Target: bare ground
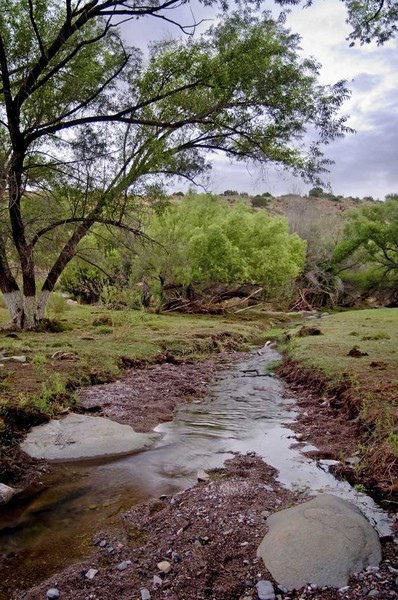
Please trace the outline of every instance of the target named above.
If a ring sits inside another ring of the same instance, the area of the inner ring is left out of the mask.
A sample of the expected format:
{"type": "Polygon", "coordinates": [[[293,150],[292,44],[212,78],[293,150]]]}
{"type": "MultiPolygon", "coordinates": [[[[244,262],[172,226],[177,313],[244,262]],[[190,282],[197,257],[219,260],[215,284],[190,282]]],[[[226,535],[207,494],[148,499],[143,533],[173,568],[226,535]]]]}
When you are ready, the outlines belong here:
{"type": "MultiPolygon", "coordinates": [[[[200,484],[173,497],[163,497],[135,507],[125,514],[118,532],[99,532],[93,541],[98,550],[90,560],[68,568],[20,597],[26,600],[42,600],[49,588],[59,588],[61,600],[130,600],[139,599],[143,588],[149,591],[152,600],[166,598],[170,600],[207,599],[222,600],[257,599],[255,584],[261,579],[273,580],[260,559],[256,559],[256,549],[267,530],[267,517],[270,513],[304,500],[280,486],[275,479],[276,471],[254,455],[236,457],[226,462],[226,469],[214,471],[212,482],[200,484]],[[170,562],[171,569],[166,575],[156,566],[162,561],[170,562]],[[90,568],[98,570],[91,581],[85,576],[90,568]]],[[[370,591],[381,600],[396,598],[398,590],[395,571],[398,567],[398,560],[393,543],[384,545],[384,557],[380,571],[364,573],[352,578],[349,589],[343,593],[332,589],[315,589],[307,587],[300,591],[283,594],[286,599],[310,598],[316,600],[351,600],[367,597],[370,591]]],[[[276,593],[282,598],[282,593],[274,582],[276,593]]]]}

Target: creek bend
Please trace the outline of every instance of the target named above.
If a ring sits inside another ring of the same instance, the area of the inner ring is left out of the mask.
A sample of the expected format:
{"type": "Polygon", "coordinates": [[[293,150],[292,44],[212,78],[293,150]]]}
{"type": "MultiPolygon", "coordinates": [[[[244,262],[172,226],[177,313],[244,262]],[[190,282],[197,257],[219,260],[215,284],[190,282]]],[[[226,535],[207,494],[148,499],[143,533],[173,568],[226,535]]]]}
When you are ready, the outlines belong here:
{"type": "MultiPolygon", "coordinates": [[[[267,375],[267,366],[279,358],[278,353],[268,348],[261,355],[254,351],[242,361],[219,372],[210,384],[207,395],[201,400],[177,406],[173,421],[159,425],[155,430],[162,435],[155,447],[139,453],[121,457],[55,464],[39,489],[27,490],[0,511],[0,557],[1,563],[0,600],[8,600],[14,592],[33,586],[66,566],[90,554],[93,550],[92,537],[95,532],[120,525],[119,515],[130,507],[153,497],[177,492],[195,483],[197,470],[219,467],[236,452],[256,452],[279,471],[279,481],[288,487],[314,493],[327,492],[352,501],[363,511],[382,537],[390,534],[390,523],[385,513],[367,496],[356,491],[345,481],[337,481],[328,470],[330,461],[314,461],[290,446],[297,441],[293,431],[287,426],[295,420],[294,400],[286,396],[282,382],[275,377],[267,375]]],[[[97,393],[101,395],[101,386],[96,386],[97,393]]],[[[313,446],[305,446],[304,450],[311,450],[313,446]]]]}

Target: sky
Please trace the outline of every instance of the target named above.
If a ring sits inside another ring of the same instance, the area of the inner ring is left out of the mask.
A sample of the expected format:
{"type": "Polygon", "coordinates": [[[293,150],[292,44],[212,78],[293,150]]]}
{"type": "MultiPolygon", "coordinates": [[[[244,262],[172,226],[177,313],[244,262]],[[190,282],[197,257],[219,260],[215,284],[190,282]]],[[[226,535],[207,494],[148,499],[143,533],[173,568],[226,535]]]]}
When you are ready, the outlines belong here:
{"type": "MultiPolygon", "coordinates": [[[[382,200],[389,193],[398,193],[398,67],[398,38],[378,47],[375,43],[364,46],[357,45],[351,48],[346,40],[351,28],[345,23],[346,11],[341,0],[317,0],[311,8],[295,7],[288,16],[286,24],[292,31],[300,35],[303,55],[315,57],[322,64],[320,80],[323,84],[333,83],[341,79],[346,79],[352,93],[350,99],[344,103],[342,112],[350,116],[347,124],[356,130],[356,134],[348,134],[345,138],[334,141],[325,148],[325,157],[334,161],[324,179],[335,195],[360,197],[371,196],[382,200]]],[[[229,189],[256,194],[268,191],[274,195],[297,193],[305,195],[311,186],[285,172],[277,171],[270,166],[261,170],[252,164],[234,163],[221,154],[212,157],[212,174],[207,189],[216,193],[229,189]]],[[[149,41],[180,34],[176,28],[156,19],[148,18],[137,22],[130,22],[123,27],[123,33],[129,43],[144,48],[149,41]]],[[[193,4],[195,19],[215,16],[214,10],[193,4]]],[[[180,23],[190,23],[192,18],[186,7],[172,13],[180,23]]],[[[273,10],[276,16],[280,11],[280,7],[275,8],[271,0],[264,0],[262,6],[273,10]]],[[[177,181],[174,189],[183,189],[187,187],[177,181]]]]}

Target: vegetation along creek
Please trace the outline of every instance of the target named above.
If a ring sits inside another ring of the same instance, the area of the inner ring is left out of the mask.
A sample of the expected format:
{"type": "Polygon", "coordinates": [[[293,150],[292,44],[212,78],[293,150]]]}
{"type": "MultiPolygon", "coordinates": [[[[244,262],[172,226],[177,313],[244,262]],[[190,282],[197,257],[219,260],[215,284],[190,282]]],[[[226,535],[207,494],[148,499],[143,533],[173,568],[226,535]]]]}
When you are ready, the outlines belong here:
{"type": "Polygon", "coordinates": [[[398,206],[395,45],[398,31],[398,0],[236,0],[0,0],[0,600],[398,600],[398,206]]]}
{"type": "MultiPolygon", "coordinates": [[[[318,461],[305,457],[300,450],[291,447],[297,439],[289,426],[295,418],[294,401],[270,369],[281,356],[266,345],[262,350],[252,352],[217,373],[203,398],[178,406],[173,420],[155,427],[160,436],[153,449],[130,455],[104,460],[84,461],[54,465],[41,487],[28,490],[15,502],[2,510],[0,550],[7,557],[2,566],[1,599],[10,598],[11,591],[31,586],[91,552],[93,535],[100,529],[117,528],[121,513],[134,505],[152,498],[171,494],[194,484],[199,470],[221,467],[224,461],[235,453],[255,452],[279,471],[278,479],[281,483],[297,492],[313,494],[328,492],[347,499],[358,505],[376,527],[382,537],[391,535],[390,522],[386,514],[366,495],[355,490],[346,482],[336,480],[329,472],[329,468],[335,461],[318,461]]],[[[118,382],[85,390],[86,395],[94,397],[99,405],[112,398],[119,386],[118,382]]],[[[134,387],[134,376],[123,383],[134,387]]],[[[304,450],[314,449],[306,444],[304,450]]]]}

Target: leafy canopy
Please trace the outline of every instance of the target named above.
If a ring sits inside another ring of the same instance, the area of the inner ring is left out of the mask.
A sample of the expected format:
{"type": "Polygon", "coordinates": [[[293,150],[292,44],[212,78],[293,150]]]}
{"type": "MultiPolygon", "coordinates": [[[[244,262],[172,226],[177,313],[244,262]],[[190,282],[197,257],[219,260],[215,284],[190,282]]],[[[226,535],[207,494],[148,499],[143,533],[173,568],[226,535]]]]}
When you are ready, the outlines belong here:
{"type": "Polygon", "coordinates": [[[168,40],[152,45],[146,58],[139,49],[126,46],[117,25],[118,20],[134,20],[144,15],[170,20],[179,0],[155,0],[146,5],[134,0],[0,0],[0,202],[4,217],[0,225],[0,289],[9,299],[13,320],[23,327],[25,321],[34,326],[39,317],[30,300],[38,295],[36,277],[41,265],[47,266],[39,292],[48,297],[61,274],[79,250],[79,245],[96,224],[120,228],[141,235],[137,208],[139,199],[177,175],[193,181],[211,167],[211,153],[222,152],[232,159],[256,161],[261,164],[272,162],[318,184],[329,163],[322,155],[323,145],[349,131],[339,110],[348,94],[344,81],[328,86],[319,85],[319,66],[315,60],[300,58],[299,38],[266,13],[259,15],[246,8],[225,16],[198,39],[168,40]],[[50,262],[45,250],[52,249],[50,262]]]}
{"type": "Polygon", "coordinates": [[[192,195],[171,206],[163,213],[152,218],[147,233],[161,243],[163,249],[145,246],[139,252],[132,266],[132,271],[137,281],[143,278],[161,278],[164,283],[186,285],[201,283],[253,283],[262,285],[271,294],[299,274],[304,262],[306,243],[296,235],[289,234],[288,225],[285,219],[270,216],[264,211],[254,211],[243,203],[237,203],[232,206],[207,196],[198,196],[192,195]]]}
{"type": "Polygon", "coordinates": [[[350,214],[348,222],[344,232],[344,240],[336,247],[335,262],[340,263],[351,257],[357,258],[364,263],[368,262],[379,267],[388,278],[398,281],[398,199],[391,199],[358,209],[350,214]]]}

